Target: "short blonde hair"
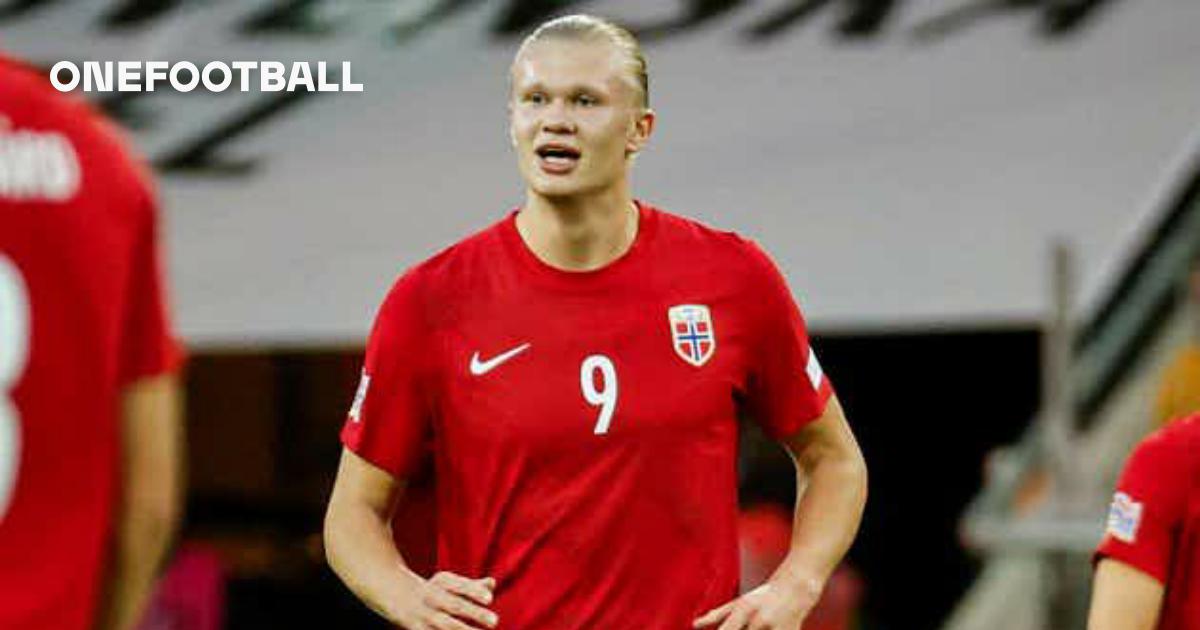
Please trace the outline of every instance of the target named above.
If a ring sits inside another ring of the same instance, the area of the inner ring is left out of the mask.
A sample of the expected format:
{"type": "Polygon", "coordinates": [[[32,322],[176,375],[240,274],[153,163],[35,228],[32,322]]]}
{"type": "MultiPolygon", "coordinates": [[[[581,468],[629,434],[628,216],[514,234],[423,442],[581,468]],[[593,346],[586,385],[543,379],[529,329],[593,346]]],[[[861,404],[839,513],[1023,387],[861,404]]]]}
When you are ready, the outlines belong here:
{"type": "Polygon", "coordinates": [[[626,67],[635,79],[635,85],[639,89],[640,105],[644,108],[649,108],[649,84],[647,64],[639,42],[629,30],[609,20],[591,15],[575,14],[552,19],[540,25],[524,39],[515,57],[519,58],[530,45],[539,41],[550,39],[596,41],[606,41],[618,48],[626,58],[626,67]]]}

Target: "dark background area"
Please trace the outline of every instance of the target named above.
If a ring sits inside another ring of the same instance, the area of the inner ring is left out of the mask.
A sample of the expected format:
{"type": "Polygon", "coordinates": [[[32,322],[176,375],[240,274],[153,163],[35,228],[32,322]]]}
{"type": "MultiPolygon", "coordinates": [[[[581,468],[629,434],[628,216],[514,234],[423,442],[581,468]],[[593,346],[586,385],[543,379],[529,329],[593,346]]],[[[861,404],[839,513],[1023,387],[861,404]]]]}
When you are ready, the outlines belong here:
{"type": "MultiPolygon", "coordinates": [[[[980,487],[984,457],[992,447],[1014,441],[1033,415],[1038,397],[1039,334],[1033,330],[980,331],[818,336],[814,341],[860,441],[870,468],[870,499],[859,537],[848,558],[866,580],[861,630],[919,630],[936,628],[974,577],[978,566],[958,545],[957,516],[980,487]]],[[[227,618],[229,630],[286,627],[386,628],[347,592],[324,565],[320,541],[321,519],[341,448],[336,436],[355,389],[361,363],[361,348],[295,352],[196,352],[187,369],[190,491],[184,539],[204,543],[219,553],[227,573],[227,618]]],[[[794,494],[793,473],[784,453],[777,449],[771,457],[759,458],[744,472],[743,504],[770,501],[790,503],[794,494]]]]}
{"type": "Polygon", "coordinates": [[[848,558],[866,577],[865,630],[920,630],[936,628],[974,579],[978,565],[959,547],[958,516],[981,487],[985,455],[994,447],[1016,441],[1033,416],[1039,399],[1039,334],[1035,331],[980,332],[826,338],[819,340],[824,365],[834,381],[867,460],[870,472],[868,505],[860,535],[848,558]]]}

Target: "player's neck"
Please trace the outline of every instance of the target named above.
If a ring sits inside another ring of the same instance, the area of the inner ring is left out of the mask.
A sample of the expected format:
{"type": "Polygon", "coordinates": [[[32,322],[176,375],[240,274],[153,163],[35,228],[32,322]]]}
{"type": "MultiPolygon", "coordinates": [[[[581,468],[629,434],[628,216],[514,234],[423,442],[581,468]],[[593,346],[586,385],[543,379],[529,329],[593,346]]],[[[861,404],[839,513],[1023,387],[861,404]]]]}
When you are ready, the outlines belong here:
{"type": "Polygon", "coordinates": [[[638,226],[638,213],[628,189],[582,198],[549,198],[530,192],[516,219],[517,228],[524,242],[537,257],[550,266],[569,271],[585,271],[599,269],[618,259],[629,250],[636,238],[638,226]]]}

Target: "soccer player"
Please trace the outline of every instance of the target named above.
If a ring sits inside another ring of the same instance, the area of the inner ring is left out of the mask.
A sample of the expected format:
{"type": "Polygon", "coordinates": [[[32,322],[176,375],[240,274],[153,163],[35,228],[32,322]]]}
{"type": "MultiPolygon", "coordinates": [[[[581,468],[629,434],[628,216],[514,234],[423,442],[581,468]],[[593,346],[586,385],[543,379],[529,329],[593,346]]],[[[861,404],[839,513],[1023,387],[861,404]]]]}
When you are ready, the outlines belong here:
{"type": "Polygon", "coordinates": [[[628,183],[631,164],[650,138],[656,115],[648,108],[646,63],[633,36],[608,21],[572,15],[545,23],[524,41],[511,67],[510,136],[528,192],[522,208],[403,274],[383,302],[371,333],[362,380],[341,436],[345,447],[324,525],[328,562],[353,592],[379,614],[409,630],[483,628],[522,630],[676,630],[690,628],[797,630],[856,533],[866,496],[866,464],[809,342],[800,311],[773,262],[753,243],[633,200],[628,183]],[[745,411],[788,448],[807,487],[796,507],[794,532],[787,557],[766,583],[738,598],[736,418],[745,411]],[[388,535],[389,516],[428,440],[432,440],[437,483],[437,574],[425,580],[409,569],[388,535]]]}
{"type": "Polygon", "coordinates": [[[1149,436],[1135,449],[1122,474],[1109,512],[1106,533],[1097,551],[1089,630],[1200,630],[1200,413],[1173,422],[1149,436]]]}
{"type": "Polygon", "coordinates": [[[155,205],[147,175],[131,160],[114,130],[84,103],[57,93],[43,76],[13,60],[0,58],[0,628],[7,630],[130,629],[137,622],[176,525],[180,490],[180,419],[175,371],[180,356],[169,332],[159,268],[155,205]]]}

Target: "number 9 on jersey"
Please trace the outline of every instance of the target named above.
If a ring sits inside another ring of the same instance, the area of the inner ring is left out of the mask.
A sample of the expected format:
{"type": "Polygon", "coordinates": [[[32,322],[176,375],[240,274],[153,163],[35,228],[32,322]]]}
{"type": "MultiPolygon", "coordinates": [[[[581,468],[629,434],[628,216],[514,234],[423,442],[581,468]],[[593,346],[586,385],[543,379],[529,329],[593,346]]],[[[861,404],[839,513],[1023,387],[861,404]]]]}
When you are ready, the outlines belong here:
{"type": "Polygon", "coordinates": [[[594,429],[594,434],[599,435],[607,433],[617,405],[618,395],[618,383],[615,368],[611,360],[606,355],[590,355],[581,364],[580,380],[582,392],[585,399],[590,405],[601,407],[594,429]],[[601,385],[599,391],[596,387],[596,375],[599,371],[601,385]]]}

